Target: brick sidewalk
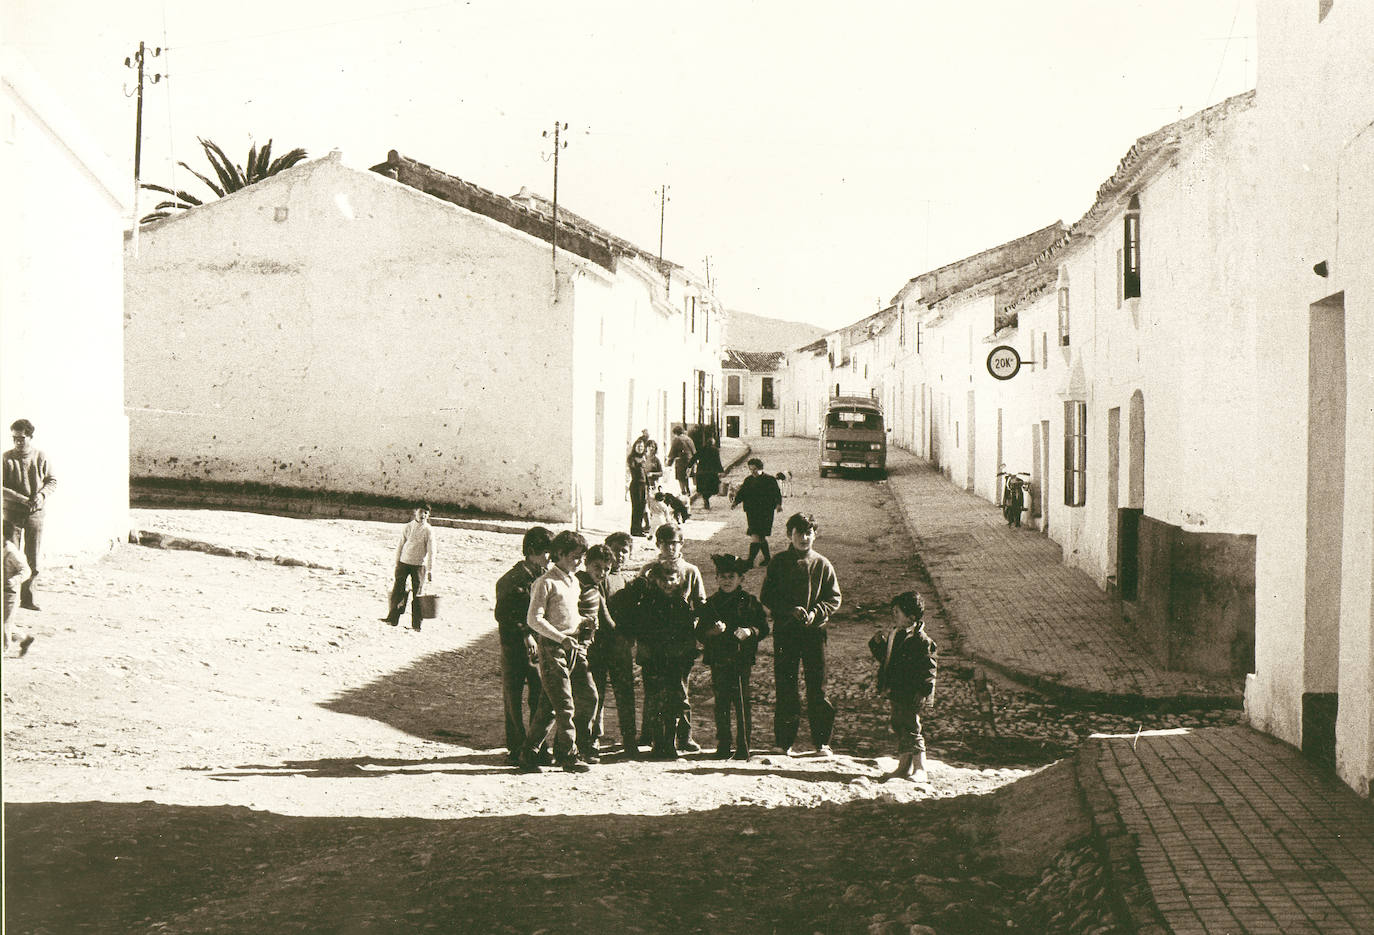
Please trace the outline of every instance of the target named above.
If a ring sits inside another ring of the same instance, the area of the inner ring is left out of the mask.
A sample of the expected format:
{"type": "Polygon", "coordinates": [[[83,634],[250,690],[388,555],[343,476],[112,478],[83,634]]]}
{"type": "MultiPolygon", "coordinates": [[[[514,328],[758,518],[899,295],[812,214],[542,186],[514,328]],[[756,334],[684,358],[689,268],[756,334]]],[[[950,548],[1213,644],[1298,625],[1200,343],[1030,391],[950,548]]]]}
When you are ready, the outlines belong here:
{"type": "Polygon", "coordinates": [[[1136,644],[1114,598],[1101,591],[1086,573],[1063,564],[1060,546],[1032,529],[1008,527],[996,505],[955,487],[942,475],[904,451],[892,449],[888,483],[950,621],[962,641],[962,653],[1046,690],[1088,701],[1122,704],[1165,702],[1234,707],[1240,706],[1241,685],[1235,680],[1165,670],[1136,644]]]}
{"type": "Polygon", "coordinates": [[[1357,935],[1374,932],[1374,808],[1341,783],[1304,760],[1296,750],[1245,726],[1096,739],[1080,752],[1080,774],[1099,837],[1110,854],[1117,879],[1142,879],[1149,892],[1127,891],[1126,900],[1138,933],[1183,935],[1357,935]]]}

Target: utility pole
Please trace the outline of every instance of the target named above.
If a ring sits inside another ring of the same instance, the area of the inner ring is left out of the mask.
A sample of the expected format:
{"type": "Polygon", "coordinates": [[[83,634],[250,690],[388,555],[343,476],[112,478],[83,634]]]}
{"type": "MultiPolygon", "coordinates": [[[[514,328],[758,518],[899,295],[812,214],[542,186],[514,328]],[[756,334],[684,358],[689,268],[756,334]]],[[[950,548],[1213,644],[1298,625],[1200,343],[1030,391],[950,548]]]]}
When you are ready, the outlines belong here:
{"type": "Polygon", "coordinates": [[[670,189],[670,185],[664,184],[660,189],[660,238],[658,256],[660,266],[662,265],[663,259],[664,230],[664,226],[666,211],[666,203],[668,199],[667,193],[670,189]]]}
{"type": "Polygon", "coordinates": [[[708,254],[705,258],[705,272],[707,283],[707,287],[708,291],[714,291],[712,285],[710,270],[710,258],[708,254]]]}
{"type": "MultiPolygon", "coordinates": [[[[558,174],[560,149],[566,148],[567,142],[561,140],[561,132],[568,128],[568,123],[555,120],[552,132],[553,146],[552,160],[554,165],[553,184],[552,215],[552,268],[553,296],[555,303],[557,299],[557,266],[558,202],[558,174]]],[[[550,131],[545,130],[542,135],[546,140],[550,135],[550,131]]],[[[550,158],[544,155],[545,162],[550,158]]]]}
{"type": "Polygon", "coordinates": [[[133,95],[126,90],[127,96],[136,96],[136,124],[134,158],[133,242],[134,256],[138,256],[138,241],[140,222],[141,154],[143,95],[145,80],[155,85],[164,76],[159,73],[154,73],[150,76],[145,76],[145,59],[149,54],[153,57],[161,56],[162,49],[158,47],[148,50],[144,42],[140,41],[138,52],[124,60],[126,67],[137,69],[137,86],[133,95]]]}

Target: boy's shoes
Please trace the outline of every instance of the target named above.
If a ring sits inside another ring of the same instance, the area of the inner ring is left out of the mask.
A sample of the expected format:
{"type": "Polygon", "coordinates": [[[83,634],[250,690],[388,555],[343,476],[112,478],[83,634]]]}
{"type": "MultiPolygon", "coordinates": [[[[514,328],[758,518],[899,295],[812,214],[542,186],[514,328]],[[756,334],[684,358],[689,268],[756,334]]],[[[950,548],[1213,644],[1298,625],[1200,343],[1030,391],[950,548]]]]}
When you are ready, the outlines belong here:
{"type": "Polygon", "coordinates": [[[586,773],[590,771],[589,765],[574,758],[568,758],[559,762],[558,765],[564,772],[575,773],[586,773]]]}
{"type": "Polygon", "coordinates": [[[586,754],[580,754],[578,757],[579,762],[594,765],[601,763],[601,758],[598,752],[593,751],[586,754]]]}
{"type": "Polygon", "coordinates": [[[510,766],[519,766],[521,762],[521,756],[517,753],[513,752],[506,755],[505,759],[505,763],[510,766]]]}
{"type": "Polygon", "coordinates": [[[548,748],[542,748],[536,755],[536,762],[542,766],[550,766],[554,765],[554,756],[552,750],[548,748]]]}
{"type": "Polygon", "coordinates": [[[821,757],[834,757],[834,750],[827,744],[821,744],[817,751],[817,755],[821,757]]]}
{"type": "Polygon", "coordinates": [[[780,748],[783,755],[790,757],[795,757],[800,756],[800,752],[795,745],[790,745],[785,748],[780,748]]]}
{"type": "Polygon", "coordinates": [[[751,757],[750,751],[747,749],[740,749],[734,753],[733,759],[739,761],[748,761],[751,757]]]}
{"type": "Polygon", "coordinates": [[[415,631],[421,631],[421,625],[418,621],[412,624],[412,629],[415,631]]]}
{"type": "Polygon", "coordinates": [[[655,749],[650,752],[648,756],[648,760],[659,761],[676,761],[682,759],[677,750],[661,749],[655,749]]]}
{"type": "Polygon", "coordinates": [[[32,634],[23,637],[19,643],[18,657],[23,657],[27,653],[35,638],[32,634]]]}
{"type": "Polygon", "coordinates": [[[700,744],[689,738],[678,743],[678,751],[688,753],[695,753],[700,752],[702,748],[700,744]]]}
{"type": "Polygon", "coordinates": [[[379,618],[380,622],[383,622],[391,626],[398,626],[399,620],[393,620],[387,617],[382,617],[384,618],[379,618]]]}
{"type": "Polygon", "coordinates": [[[37,604],[32,601],[21,602],[20,607],[31,611],[41,611],[41,608],[37,604]]]}
{"type": "Polygon", "coordinates": [[[907,777],[914,783],[924,785],[929,785],[929,779],[926,769],[917,768],[911,776],[907,777]]]}
{"type": "Polygon", "coordinates": [[[522,754],[519,758],[517,766],[518,772],[524,774],[534,774],[541,773],[542,769],[534,757],[528,754],[522,754]]]}
{"type": "Polygon", "coordinates": [[[723,760],[728,759],[733,755],[733,751],[727,746],[723,746],[717,748],[713,755],[714,758],[723,760]]]}

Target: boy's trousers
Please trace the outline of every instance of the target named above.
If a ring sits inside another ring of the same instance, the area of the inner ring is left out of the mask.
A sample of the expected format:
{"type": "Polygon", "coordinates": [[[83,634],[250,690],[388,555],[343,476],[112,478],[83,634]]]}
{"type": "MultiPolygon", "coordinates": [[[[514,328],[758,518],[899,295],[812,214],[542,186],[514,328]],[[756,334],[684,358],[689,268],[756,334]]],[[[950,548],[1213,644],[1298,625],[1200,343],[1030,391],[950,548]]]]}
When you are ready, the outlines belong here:
{"type": "Polygon", "coordinates": [[[596,706],[596,691],[584,653],[576,650],[569,653],[560,642],[538,637],[539,670],[543,690],[526,734],[526,750],[532,755],[548,731],[550,724],[554,724],[553,751],[556,760],[563,761],[576,755],[579,741],[590,744],[591,718],[596,706]]]}
{"type": "Polygon", "coordinates": [[[711,674],[714,698],[717,745],[718,749],[732,748],[732,719],[736,728],[736,735],[733,747],[737,752],[748,753],[752,728],[751,703],[749,688],[752,667],[731,662],[711,666],[711,674]]]}
{"type": "Polygon", "coordinates": [[[404,611],[407,599],[407,583],[409,583],[412,625],[416,629],[420,628],[421,620],[418,598],[423,590],[424,566],[398,562],[396,566],[393,587],[390,598],[390,609],[387,620],[397,622],[404,611]]]}
{"type": "Polygon", "coordinates": [[[670,659],[641,663],[645,687],[645,728],[650,734],[650,740],[656,751],[665,752],[678,748],[690,733],[686,717],[688,707],[686,685],[693,663],[691,658],[683,660],[670,659]]]}
{"type": "Polygon", "coordinates": [[[539,667],[530,661],[528,648],[523,642],[501,645],[501,671],[506,745],[509,752],[518,755],[524,746],[526,735],[526,724],[535,712],[542,689],[539,667]]]}
{"type": "Polygon", "coordinates": [[[799,667],[804,674],[806,686],[806,710],[812,741],[817,747],[830,744],[836,711],[825,692],[825,657],[826,635],[823,630],[811,629],[775,635],[774,654],[776,699],[775,716],[775,739],[779,747],[786,749],[795,742],[800,726],[801,704],[799,692],[799,667]]]}
{"type": "Polygon", "coordinates": [[[607,638],[599,636],[589,656],[589,663],[598,699],[591,727],[592,741],[598,741],[604,734],[604,709],[608,695],[607,682],[614,693],[621,738],[627,751],[633,752],[637,743],[634,680],[633,643],[618,636],[607,638]]]}
{"type": "Polygon", "coordinates": [[[925,705],[924,699],[900,699],[892,696],[891,726],[897,737],[897,754],[925,753],[926,747],[923,735],[920,713],[925,705]]]}

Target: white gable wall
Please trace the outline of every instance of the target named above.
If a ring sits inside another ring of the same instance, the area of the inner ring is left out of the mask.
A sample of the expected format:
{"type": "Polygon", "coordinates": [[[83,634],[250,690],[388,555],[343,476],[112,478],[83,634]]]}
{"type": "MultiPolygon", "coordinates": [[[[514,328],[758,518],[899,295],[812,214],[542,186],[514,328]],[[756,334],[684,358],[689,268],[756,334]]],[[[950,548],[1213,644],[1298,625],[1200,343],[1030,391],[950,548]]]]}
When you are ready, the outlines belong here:
{"type": "Polygon", "coordinates": [[[553,305],[547,244],[372,173],[346,169],[333,157],[310,163],[143,232],[140,257],[129,259],[127,289],[128,392],[134,476],[169,481],[210,481],[323,493],[353,493],[437,502],[551,520],[568,519],[572,511],[572,309],[553,305]]]}
{"type": "Polygon", "coordinates": [[[128,534],[128,424],[123,411],[122,252],[123,207],[109,187],[103,166],[92,167],[90,150],[73,135],[59,108],[36,77],[6,54],[0,119],[8,136],[0,150],[0,198],[10,224],[9,247],[0,254],[0,393],[3,427],[23,417],[36,424],[35,445],[47,455],[59,487],[47,502],[44,538],[46,564],[101,555],[128,534]]]}

